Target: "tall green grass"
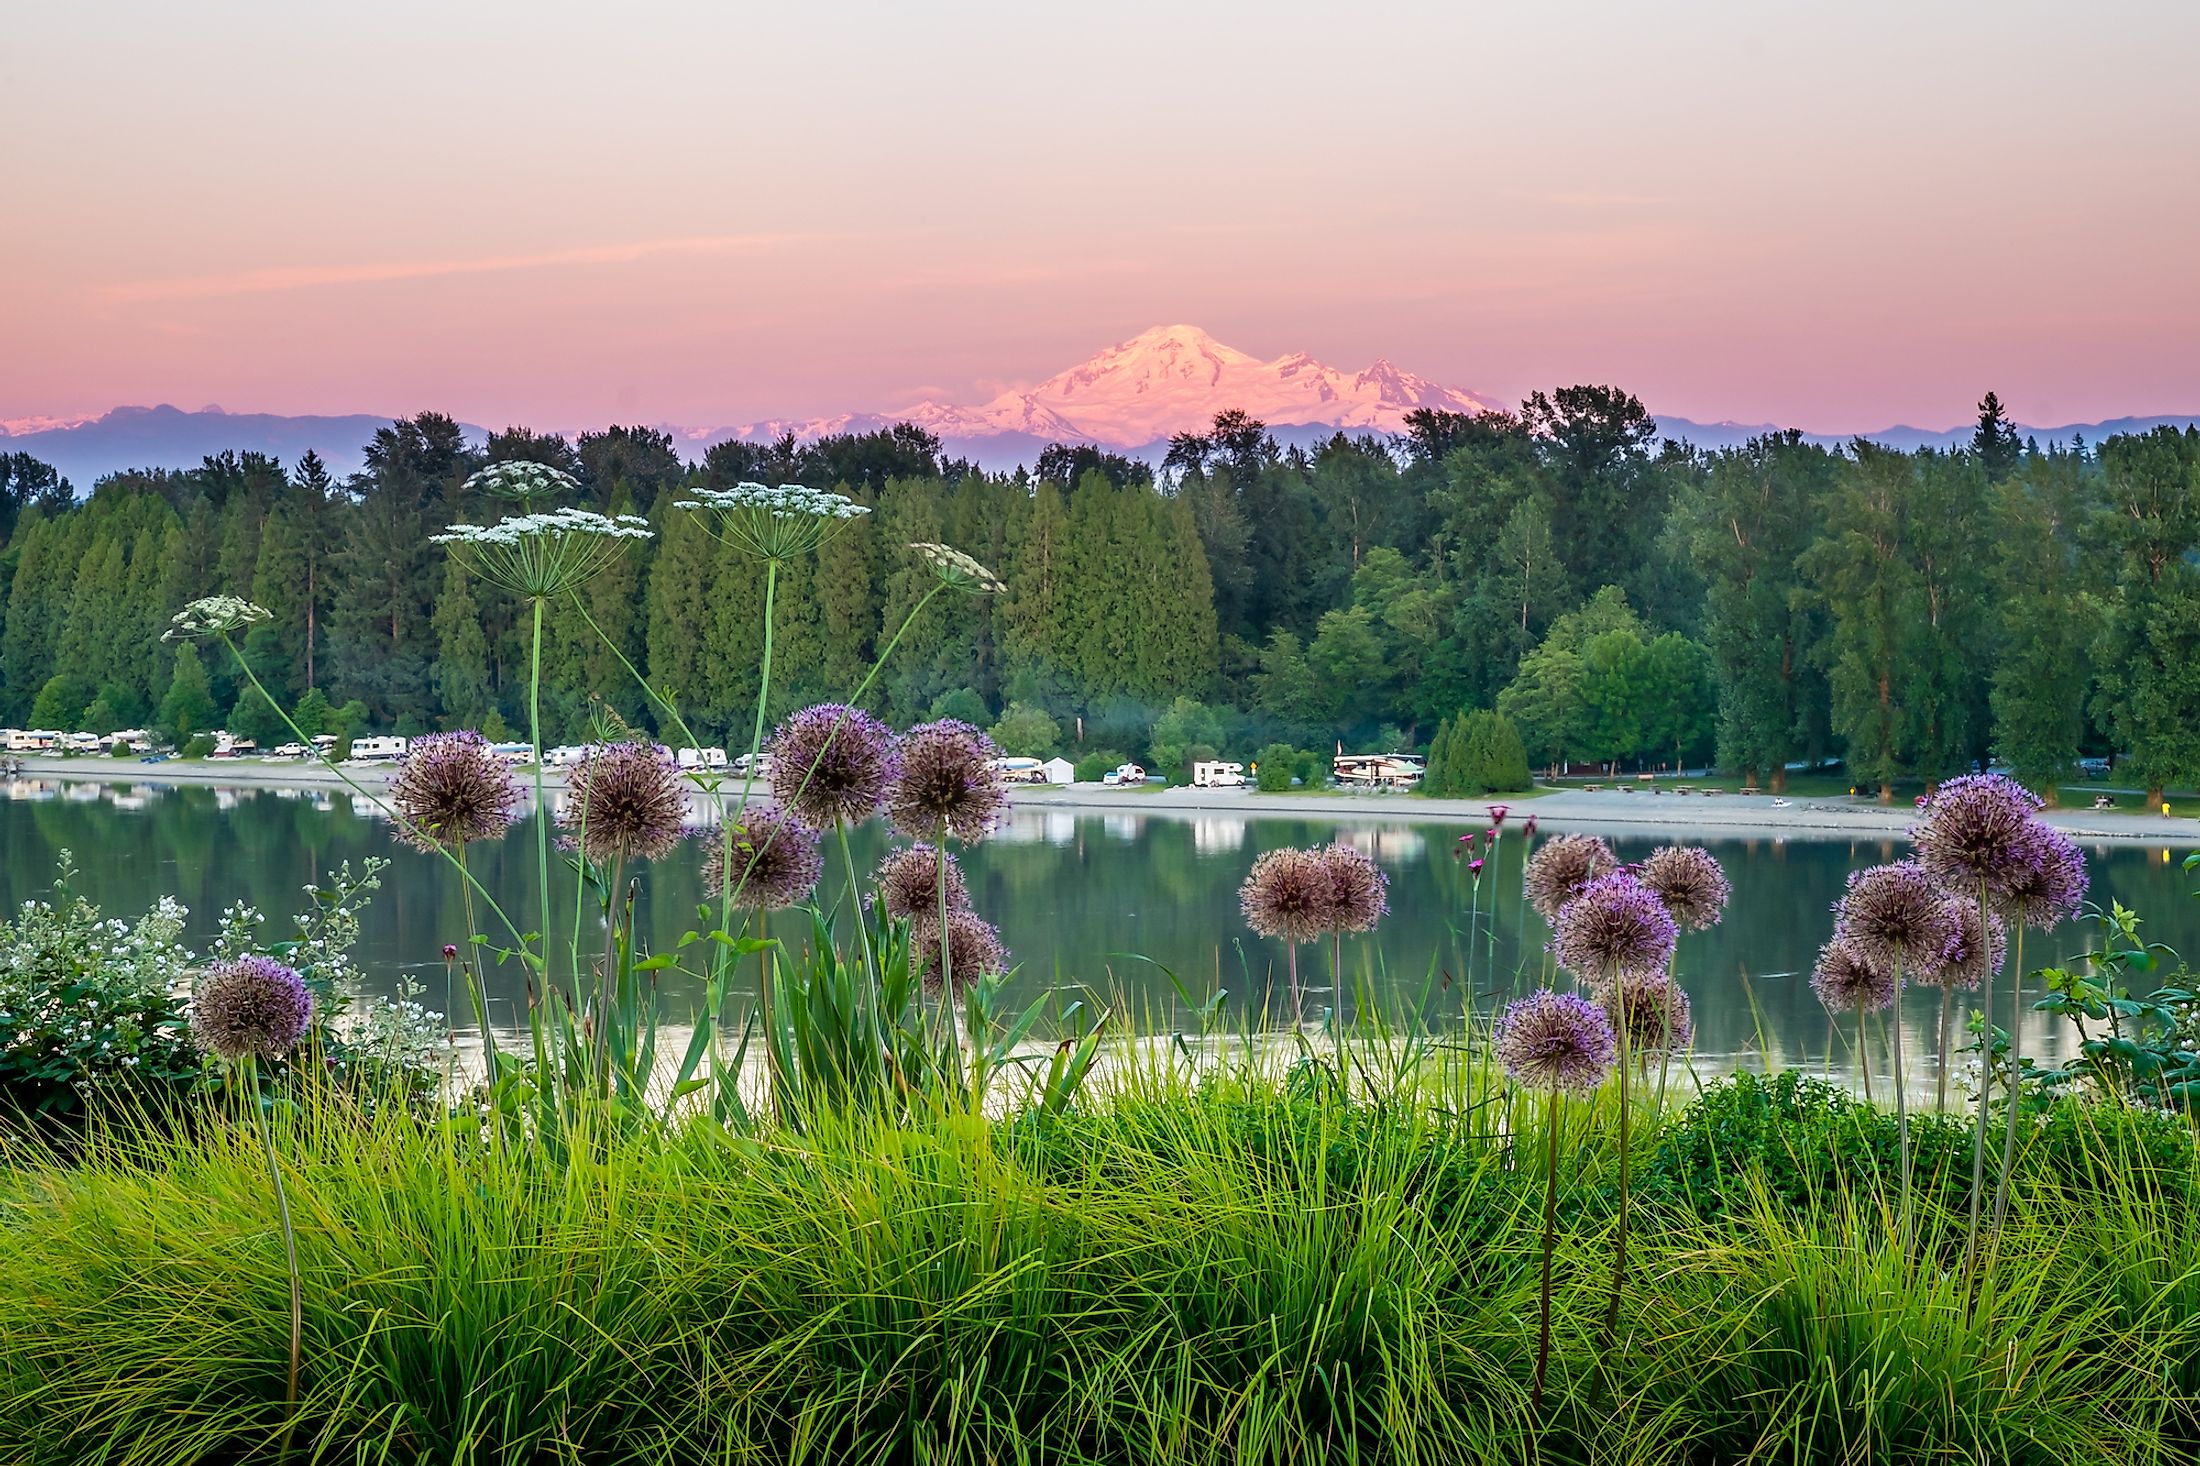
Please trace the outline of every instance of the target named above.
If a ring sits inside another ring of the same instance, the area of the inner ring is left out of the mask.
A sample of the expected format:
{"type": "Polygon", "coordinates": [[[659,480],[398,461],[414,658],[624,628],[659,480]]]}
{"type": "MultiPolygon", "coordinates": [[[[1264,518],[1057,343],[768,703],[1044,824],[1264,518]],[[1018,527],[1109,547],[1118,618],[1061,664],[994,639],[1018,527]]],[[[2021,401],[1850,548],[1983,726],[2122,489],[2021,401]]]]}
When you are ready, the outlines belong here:
{"type": "MultiPolygon", "coordinates": [[[[1631,1278],[1614,1344],[1600,1355],[1618,1155],[1611,1108],[1573,1107],[1565,1124],[1554,1354],[1541,1434],[1529,1424],[1544,1143],[1540,1106],[1508,1106],[1473,1058],[1444,1050],[1395,1069],[1318,1054],[1284,1075],[1223,1063],[1194,1078],[1178,1053],[1156,1045],[1107,1070],[1074,1111],[988,1120],[945,1108],[898,1119],[843,1113],[739,1135],[713,1123],[584,1135],[560,1154],[314,1106],[277,1115],[305,1278],[305,1378],[292,1458],[344,1462],[2181,1462],[2200,1449],[2200,1235],[2190,1146],[2170,1127],[2064,1106],[2026,1149],[1990,1292],[1967,1320],[1960,1293],[1961,1176],[1935,1191],[1931,1144],[1922,1147],[1918,1262],[1897,1246],[1888,1117],[1862,1107],[1751,1128],[1719,1089],[1690,1115],[1640,1127],[1631,1278]],[[1782,1149],[1824,1151],[1825,1126],[1853,1129],[1856,1142],[1814,1165],[1782,1149]]],[[[182,1140],[108,1131],[68,1164],[18,1152],[0,1175],[0,1461],[162,1463],[274,1460],[283,1431],[289,1300],[272,1197],[255,1135],[217,1129],[182,1140]]]]}

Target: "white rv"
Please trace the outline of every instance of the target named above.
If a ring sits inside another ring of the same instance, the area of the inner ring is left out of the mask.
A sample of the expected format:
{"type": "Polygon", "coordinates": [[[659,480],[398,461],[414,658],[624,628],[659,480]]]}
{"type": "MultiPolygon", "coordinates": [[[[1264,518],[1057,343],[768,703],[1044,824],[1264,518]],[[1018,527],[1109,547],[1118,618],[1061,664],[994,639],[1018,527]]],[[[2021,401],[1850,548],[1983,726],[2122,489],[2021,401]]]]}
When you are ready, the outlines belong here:
{"type": "Polygon", "coordinates": [[[989,761],[989,766],[997,772],[1004,783],[1043,784],[1047,782],[1046,768],[1040,759],[1026,757],[998,757],[989,761]]]}
{"type": "Polygon", "coordinates": [[[1243,787],[1247,784],[1244,764],[1236,762],[1216,761],[1202,761],[1192,764],[1192,782],[1195,787],[1210,788],[1243,787]]]}
{"type": "Polygon", "coordinates": [[[1340,755],[1333,760],[1334,779],[1339,786],[1391,790],[1412,788],[1418,784],[1425,770],[1425,761],[1415,755],[1386,754],[1382,755],[1340,755]]]}
{"type": "Polygon", "coordinates": [[[400,736],[374,736],[352,740],[350,757],[352,761],[361,762],[402,758],[408,746],[408,740],[400,736]]]}
{"type": "Polygon", "coordinates": [[[704,769],[716,770],[725,768],[728,762],[726,751],[718,747],[699,748],[693,747],[683,747],[677,751],[677,763],[681,769],[690,771],[704,769]]]}
{"type": "Polygon", "coordinates": [[[1128,787],[1143,786],[1147,781],[1147,773],[1142,766],[1132,763],[1126,763],[1104,774],[1102,780],[1103,785],[1109,787],[1128,787]]]}

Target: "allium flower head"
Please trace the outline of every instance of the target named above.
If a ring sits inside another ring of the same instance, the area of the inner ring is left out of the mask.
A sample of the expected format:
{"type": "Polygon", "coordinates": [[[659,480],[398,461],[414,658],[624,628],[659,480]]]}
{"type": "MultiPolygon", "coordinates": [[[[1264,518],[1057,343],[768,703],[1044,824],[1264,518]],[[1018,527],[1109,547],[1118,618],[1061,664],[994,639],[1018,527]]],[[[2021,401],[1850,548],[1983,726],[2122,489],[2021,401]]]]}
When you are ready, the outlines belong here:
{"type": "Polygon", "coordinates": [[[950,911],[969,906],[969,897],[965,879],[954,857],[927,844],[919,843],[891,851],[879,864],[875,877],[878,898],[889,916],[898,919],[937,917],[941,900],[940,889],[944,865],[945,899],[950,911]]]}
{"type": "Polygon", "coordinates": [[[1873,965],[1848,939],[1838,935],[1822,948],[1811,979],[1811,987],[1829,1012],[1880,1011],[1892,1006],[1898,990],[1892,970],[1873,965]]]}
{"type": "Polygon", "coordinates": [[[949,588],[973,594],[996,594],[1005,590],[1005,585],[993,572],[964,552],[943,544],[917,541],[909,546],[931,569],[935,576],[949,588]]]}
{"type": "Polygon", "coordinates": [[[1625,1034],[1627,1052],[1632,1056],[1657,1055],[1686,1049],[1693,1041],[1692,1005],[1686,993],[1667,974],[1659,973],[1648,977],[1625,980],[1611,986],[1602,995],[1603,1005],[1615,1028],[1625,1034]]]}
{"type": "Polygon", "coordinates": [[[231,595],[194,599],[171,619],[171,625],[162,635],[162,641],[190,640],[208,636],[226,636],[247,626],[272,619],[273,612],[253,603],[231,595]]]}
{"type": "Polygon", "coordinates": [[[1993,894],[1999,895],[2007,882],[2036,861],[2041,822],[2035,817],[2042,801],[2016,782],[1998,774],[1960,776],[1944,782],[1924,805],[1925,818],[1910,830],[1916,846],[1916,860],[1933,877],[1953,891],[1974,891],[1982,880],[1993,894]]]}
{"type": "Polygon", "coordinates": [[[670,851],[680,841],[687,805],[686,785],[674,759],[661,746],[626,741],[594,749],[575,769],[570,780],[568,803],[560,818],[568,844],[576,846],[588,860],[606,864],[633,859],[654,859],[670,851]]]}
{"type": "Polygon", "coordinates": [[[693,498],[676,500],[673,507],[697,513],[708,534],[760,559],[783,563],[820,546],[856,518],[871,511],[844,495],[791,483],[774,487],[745,480],[730,490],[707,488],[692,489],[693,498]]]}
{"type": "Polygon", "coordinates": [[[503,837],[516,817],[523,793],[505,761],[491,752],[489,742],[477,732],[459,731],[411,738],[389,789],[400,837],[417,848],[429,851],[503,837]]]}
{"type": "Polygon", "coordinates": [[[1367,932],[1387,913],[1387,876],[1371,857],[1340,840],[1315,852],[1330,879],[1332,907],[1329,920],[1330,930],[1338,932],[1367,932]]]}
{"type": "Polygon", "coordinates": [[[1655,893],[1680,926],[1691,931],[1705,931],[1717,924],[1732,891],[1720,862],[1702,847],[1665,846],[1656,850],[1641,863],[1639,879],[1655,893]]]}
{"type": "Polygon", "coordinates": [[[1662,972],[1672,957],[1677,938],[1677,924],[1653,891],[1632,876],[1616,872],[1594,879],[1560,910],[1553,929],[1552,950],[1559,964],[1596,987],[1662,972]]]}
{"type": "Polygon", "coordinates": [[[899,766],[886,802],[888,822],[905,835],[937,837],[943,831],[968,844],[979,839],[997,824],[1009,803],[1001,773],[994,763],[1001,751],[986,734],[960,720],[944,719],[914,726],[899,741],[899,766]]]}
{"type": "Polygon", "coordinates": [[[1936,972],[1957,934],[1944,892],[1922,866],[1913,861],[1875,866],[1851,873],[1844,896],[1835,908],[1837,933],[1867,962],[1883,970],[1906,969],[1921,974],[1936,972]]]}
{"type": "Polygon", "coordinates": [[[734,903],[751,910],[773,910],[798,904],[815,889],[822,872],[822,849],[817,835],[773,805],[760,803],[739,808],[720,830],[710,833],[702,879],[706,901],[726,889],[726,879],[730,871],[734,903]]]}
{"type": "Polygon", "coordinates": [[[1513,1082],[1525,1088],[1581,1094],[1593,1090],[1609,1076],[1617,1054],[1617,1037],[1605,1012],[1580,996],[1540,990],[1509,1005],[1498,1017],[1494,1032],[1496,1056],[1513,1082]]]}
{"type": "Polygon", "coordinates": [[[1529,859],[1523,878],[1528,901],[1546,921],[1554,921],[1562,908],[1593,881],[1615,870],[1617,859],[1604,839],[1587,834],[1560,835],[1542,844],[1529,859]]]}
{"type": "Polygon", "coordinates": [[[486,497],[520,503],[524,508],[539,502],[577,498],[582,488],[573,476],[551,465],[525,460],[507,460],[481,469],[467,479],[465,488],[486,497]]]}
{"type": "MultiPolygon", "coordinates": [[[[948,966],[957,995],[980,977],[1000,974],[1007,970],[1008,955],[995,928],[968,909],[951,910],[946,922],[948,966]]],[[[942,925],[936,913],[926,917],[919,917],[911,926],[911,940],[927,991],[936,994],[942,989],[941,938],[942,925]]]]}
{"type": "Polygon", "coordinates": [[[1919,979],[1942,987],[1976,989],[1990,972],[1998,973],[2004,965],[2007,946],[2006,925],[2000,917],[1990,912],[1986,916],[1985,941],[1981,940],[1980,912],[1975,900],[1953,895],[1945,899],[1955,934],[1937,969],[1918,971],[1919,979]]]}
{"type": "Polygon", "coordinates": [[[1325,862],[1311,850],[1281,848],[1262,853],[1241,885],[1241,910],[1248,925],[1258,936],[1281,939],[1294,944],[1310,941],[1331,928],[1334,886],[1325,862]]]}
{"type": "Polygon", "coordinates": [[[2088,889],[2088,877],[2081,851],[2065,834],[2043,822],[2035,822],[2035,837],[2031,860],[2008,874],[1998,886],[1997,903],[2008,918],[2044,932],[2077,915],[2088,889]]]}
{"type": "Polygon", "coordinates": [[[191,1004],[191,1028],[203,1046],[225,1060],[235,1063],[249,1056],[272,1060],[292,1050],[310,1025],[314,1010],[313,997],[296,970],[266,956],[252,955],[215,966],[198,982],[191,1004]]]}
{"type": "Polygon", "coordinates": [[[777,728],[768,748],[770,785],[779,804],[812,828],[822,830],[842,822],[860,823],[878,811],[890,792],[899,763],[894,735],[880,721],[859,709],[839,704],[818,704],[795,713],[777,728]]]}

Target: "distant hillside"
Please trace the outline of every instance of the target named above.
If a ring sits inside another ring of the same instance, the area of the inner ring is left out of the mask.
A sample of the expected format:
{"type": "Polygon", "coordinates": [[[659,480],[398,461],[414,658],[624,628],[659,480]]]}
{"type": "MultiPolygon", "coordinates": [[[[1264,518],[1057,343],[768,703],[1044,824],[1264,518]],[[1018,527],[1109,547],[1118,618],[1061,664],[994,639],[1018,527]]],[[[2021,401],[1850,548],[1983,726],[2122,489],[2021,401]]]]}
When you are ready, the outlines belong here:
{"type": "MultiPolygon", "coordinates": [[[[1151,328],[1027,389],[1008,390],[983,403],[959,406],[924,400],[899,409],[719,426],[659,424],[691,460],[724,441],[772,441],[789,434],[803,440],[912,422],[939,436],[947,453],[998,470],[1032,463],[1046,444],[1088,442],[1158,463],[1172,434],[1204,429],[1218,411],[1238,408],[1265,422],[1281,442],[1311,445],[1337,431],[1396,434],[1417,407],[1478,414],[1502,407],[1487,395],[1436,383],[1379,359],[1357,373],[1330,367],[1301,352],[1266,361],[1228,346],[1193,325],[1151,328]]],[[[365,444],[392,419],[380,415],[300,416],[225,413],[217,407],[192,412],[165,406],[119,408],[90,420],[31,419],[0,427],[0,448],[27,451],[53,465],[83,490],[104,474],[127,468],[188,468],[223,450],[255,450],[291,463],[310,447],[340,476],[360,468],[365,444]]],[[[1808,441],[1837,446],[1859,436],[1900,449],[1957,446],[1969,440],[1971,425],[1938,430],[1896,426],[1854,433],[1806,434],[1808,441]]],[[[1707,449],[1730,447],[1778,429],[1773,423],[1706,422],[1661,415],[1662,433],[1707,449]]],[[[2117,433],[2200,423],[2192,414],[2039,427],[2019,424],[2019,431],[2045,444],[2082,434],[2089,443],[2117,433]]],[[[475,442],[488,436],[482,428],[462,424],[475,442]]]]}

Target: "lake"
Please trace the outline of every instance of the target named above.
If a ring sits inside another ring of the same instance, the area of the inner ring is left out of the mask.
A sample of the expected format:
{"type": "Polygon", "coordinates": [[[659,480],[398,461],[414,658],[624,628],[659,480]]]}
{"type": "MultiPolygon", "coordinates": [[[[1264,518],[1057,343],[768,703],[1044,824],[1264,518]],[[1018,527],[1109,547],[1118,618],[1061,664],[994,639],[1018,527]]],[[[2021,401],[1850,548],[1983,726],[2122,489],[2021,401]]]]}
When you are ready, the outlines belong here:
{"type": "MultiPolygon", "coordinates": [[[[1391,913],[1373,937],[1347,939],[1344,960],[1387,998],[1456,1025],[1467,1004],[1484,1013],[1540,975],[1546,928],[1521,902],[1518,816],[1477,884],[1457,843],[1463,825],[1355,817],[1337,821],[1021,807],[1004,830],[963,856],[975,906],[998,925],[1018,964],[1013,995],[1022,1002],[1054,991],[1125,1006],[1148,1027],[1176,1023],[1185,1009],[1163,966],[1199,1001],[1221,986],[1233,1007],[1284,1002],[1284,950],[1251,937],[1238,913],[1237,886],[1260,851],[1342,837],[1372,853],[1389,875],[1391,913]]],[[[31,777],[0,788],[0,893],[11,909],[48,891],[62,850],[74,852],[77,890],[111,915],[133,919],[164,893],[189,906],[193,933],[204,939],[226,905],[242,900],[278,919],[305,908],[302,887],[372,855],[392,861],[364,918],[359,954],[374,990],[392,993],[404,973],[427,985],[431,1007],[443,1003],[443,944],[464,941],[463,910],[447,864],[394,842],[387,820],[345,792],[77,783],[31,777]]],[[[1795,838],[1705,841],[1727,867],[1735,897],[1720,928],[1682,937],[1678,971],[1695,1004],[1698,1055],[1710,1066],[1825,1062],[1829,1027],[1806,979],[1848,872],[1902,854],[1904,841],[1795,838]]],[[[2180,949],[2200,942],[2200,911],[2177,851],[2129,844],[2087,849],[2097,901],[2112,896],[2142,913],[2150,936],[2180,949]]],[[[695,923],[702,892],[700,837],[693,848],[642,872],[642,908],[652,944],[663,951],[695,923]]],[[[522,824],[502,846],[472,852],[473,869],[524,930],[533,928],[533,832],[522,824]]],[[[1300,952],[1304,1008],[1314,1017],[1334,998],[1326,946],[1300,952]]],[[[1926,989],[1905,1000],[1905,1031],[1914,1054],[1931,1051],[1938,993],[1926,989]]],[[[2083,950],[2091,928],[2075,926],[2027,942],[2031,970],[2083,950]]],[[[494,1021],[517,1022],[524,989],[513,966],[490,970],[494,1021]]],[[[2032,1019],[2026,1052],[2060,1053],[2069,1031],[2032,1019]]],[[[854,834],[854,858],[865,872],[885,847],[876,825],[854,834]]],[[[694,985],[673,977],[666,988],[671,1011],[693,1003],[694,985]]],[[[1615,836],[1622,860],[1648,853],[1652,839],[1615,836]]],[[[1833,1067],[1850,1072],[1853,1023],[1834,1048],[1833,1067]]],[[[841,890],[839,852],[828,844],[827,894],[841,890]]],[[[565,875],[558,929],[571,932],[571,875],[565,875]]],[[[789,938],[799,929],[783,914],[774,933],[789,938]]]]}

